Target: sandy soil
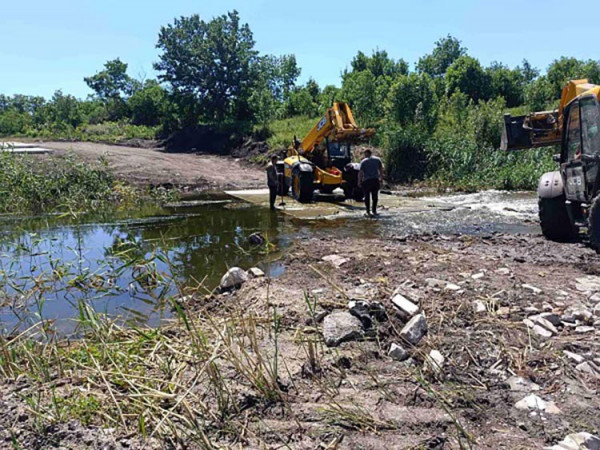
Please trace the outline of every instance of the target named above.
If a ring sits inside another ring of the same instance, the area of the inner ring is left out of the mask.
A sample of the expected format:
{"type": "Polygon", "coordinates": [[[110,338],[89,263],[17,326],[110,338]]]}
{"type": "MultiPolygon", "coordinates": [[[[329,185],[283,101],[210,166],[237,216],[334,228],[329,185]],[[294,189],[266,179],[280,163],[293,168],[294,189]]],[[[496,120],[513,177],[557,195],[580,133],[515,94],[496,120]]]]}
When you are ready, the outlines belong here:
{"type": "MultiPolygon", "coordinates": [[[[530,449],[556,444],[568,434],[585,431],[593,433],[600,429],[599,378],[576,369],[576,364],[563,351],[568,350],[589,361],[599,356],[597,342],[600,324],[589,318],[592,329],[583,333],[562,320],[554,336],[543,339],[525,325],[523,319],[546,310],[563,318],[575,304],[593,310],[592,292],[582,288],[581,279],[600,274],[600,260],[590,249],[578,244],[554,244],[537,235],[506,235],[470,236],[425,234],[392,240],[347,238],[312,238],[299,241],[283,261],[287,271],[278,279],[252,279],[236,291],[188,301],[187,310],[196,317],[259,317],[265,324],[260,343],[261,353],[273,355],[275,350],[270,320],[275,310],[282,318],[277,343],[281,388],[285,393],[285,404],[264,402],[238,376],[227,380],[227,387],[242,399],[244,430],[234,438],[226,438],[215,429],[215,445],[234,448],[447,449],[453,448],[530,449]],[[346,311],[349,299],[377,301],[384,305],[388,320],[375,321],[364,337],[329,348],[322,342],[323,316],[335,311],[346,311]],[[390,303],[395,291],[415,301],[427,319],[428,333],[415,347],[405,343],[399,335],[407,320],[390,303]],[[559,411],[521,410],[514,405],[532,392],[559,411]],[[520,376],[540,386],[537,390],[512,391],[506,383],[511,376],[520,376]],[[402,344],[411,354],[411,363],[397,361],[387,355],[391,343],[402,344]],[[425,363],[431,350],[438,350],[445,358],[438,373],[425,363]],[[345,259],[339,267],[322,259],[333,254],[345,259]],[[476,300],[486,306],[482,312],[475,309],[476,300]],[[314,342],[312,358],[307,342],[314,342]],[[308,303],[316,306],[310,313],[308,303]]],[[[77,448],[83,435],[91,448],[165,448],[155,440],[145,442],[114,430],[110,436],[96,428],[83,428],[75,422],[46,431],[66,448],[77,448]]],[[[40,444],[32,421],[18,401],[19,382],[4,384],[4,398],[0,404],[0,428],[18,429],[21,443],[40,444]]],[[[181,448],[197,448],[195,444],[183,443],[181,448]]]]}
{"type": "Polygon", "coordinates": [[[130,147],[84,142],[71,143],[67,142],[42,142],[41,146],[51,149],[56,150],[58,154],[74,153],[89,161],[95,161],[102,156],[106,156],[115,174],[120,178],[133,183],[145,185],[157,185],[172,184],[182,188],[201,189],[246,188],[263,187],[265,183],[265,177],[262,170],[243,163],[231,157],[203,154],[199,155],[186,153],[168,153],[158,149],[130,147]]]}

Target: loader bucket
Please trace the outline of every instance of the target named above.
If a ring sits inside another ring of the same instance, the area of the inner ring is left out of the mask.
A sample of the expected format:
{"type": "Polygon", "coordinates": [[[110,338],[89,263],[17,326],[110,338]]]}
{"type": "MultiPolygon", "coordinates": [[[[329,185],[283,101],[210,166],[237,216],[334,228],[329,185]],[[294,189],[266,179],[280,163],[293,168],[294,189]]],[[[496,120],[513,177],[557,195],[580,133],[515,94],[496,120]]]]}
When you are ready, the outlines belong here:
{"type": "Polygon", "coordinates": [[[521,116],[514,117],[509,114],[505,114],[503,118],[503,127],[501,141],[501,150],[513,150],[526,149],[560,144],[561,140],[560,128],[558,126],[558,111],[543,111],[521,116]]]}
{"type": "Polygon", "coordinates": [[[503,126],[500,149],[505,150],[516,150],[520,149],[531,148],[532,145],[529,131],[523,127],[526,116],[521,116],[513,117],[509,114],[505,114],[503,118],[503,126]]]}

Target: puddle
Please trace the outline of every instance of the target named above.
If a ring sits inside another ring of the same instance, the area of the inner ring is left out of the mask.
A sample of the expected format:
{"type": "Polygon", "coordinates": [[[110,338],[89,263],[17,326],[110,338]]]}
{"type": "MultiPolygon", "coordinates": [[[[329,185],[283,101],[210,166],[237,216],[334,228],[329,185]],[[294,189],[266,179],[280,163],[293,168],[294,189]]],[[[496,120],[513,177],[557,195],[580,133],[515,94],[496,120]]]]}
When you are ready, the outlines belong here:
{"type": "Polygon", "coordinates": [[[257,265],[270,276],[279,277],[286,269],[277,259],[277,252],[267,255],[248,245],[247,237],[254,232],[262,232],[277,249],[287,249],[295,240],[315,237],[364,238],[425,232],[478,234],[497,231],[515,233],[539,233],[535,193],[506,193],[495,190],[474,194],[427,197],[430,201],[450,204],[454,208],[416,211],[383,210],[380,219],[368,220],[358,210],[355,215],[328,219],[304,219],[270,211],[263,207],[233,200],[229,197],[200,196],[164,208],[148,207],[139,210],[84,217],[78,220],[58,216],[30,217],[0,216],[0,330],[6,333],[29,326],[41,319],[53,321],[55,328],[66,335],[76,332],[78,318],[85,317],[85,305],[126,322],[156,325],[171,315],[171,307],[160,300],[179,293],[177,286],[203,284],[209,290],[217,286],[222,274],[232,265],[247,268],[257,265]]]}

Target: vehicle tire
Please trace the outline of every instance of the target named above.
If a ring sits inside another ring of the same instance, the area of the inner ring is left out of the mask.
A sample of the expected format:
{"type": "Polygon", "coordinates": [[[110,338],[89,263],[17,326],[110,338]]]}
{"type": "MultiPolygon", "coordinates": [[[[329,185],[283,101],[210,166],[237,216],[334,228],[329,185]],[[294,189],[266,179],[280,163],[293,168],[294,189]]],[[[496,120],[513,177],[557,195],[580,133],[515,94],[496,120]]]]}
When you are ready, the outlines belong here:
{"type": "Polygon", "coordinates": [[[574,228],[570,220],[565,203],[565,197],[563,195],[553,198],[539,198],[539,215],[541,228],[544,235],[547,239],[555,241],[562,242],[573,240],[575,236],[574,228]]]}
{"type": "Polygon", "coordinates": [[[593,199],[591,207],[589,212],[588,219],[588,229],[589,241],[592,248],[598,253],[600,253],[600,194],[593,199]]]}
{"type": "Polygon", "coordinates": [[[335,185],[322,185],[319,189],[320,193],[325,194],[332,194],[334,190],[339,186],[335,185]]]}
{"type": "Polygon", "coordinates": [[[314,186],[313,185],[313,176],[312,172],[305,172],[301,171],[299,167],[295,167],[292,171],[292,190],[293,196],[295,200],[301,203],[307,203],[311,201],[313,197],[314,186]]]}

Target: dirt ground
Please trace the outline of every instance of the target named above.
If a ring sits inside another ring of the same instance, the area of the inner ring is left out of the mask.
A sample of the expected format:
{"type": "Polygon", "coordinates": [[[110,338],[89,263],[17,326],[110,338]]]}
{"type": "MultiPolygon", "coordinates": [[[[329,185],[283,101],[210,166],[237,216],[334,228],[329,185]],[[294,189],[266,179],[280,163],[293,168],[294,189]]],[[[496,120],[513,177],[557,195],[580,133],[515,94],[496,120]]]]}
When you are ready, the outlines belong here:
{"type": "MultiPolygon", "coordinates": [[[[367,449],[449,449],[453,448],[512,449],[541,448],[555,444],[571,433],[600,431],[598,376],[580,371],[565,349],[590,362],[598,357],[599,323],[591,317],[570,318],[574,306],[591,311],[596,300],[593,294],[600,289],[600,258],[581,244],[559,244],[546,241],[541,236],[496,234],[481,236],[420,234],[394,240],[314,237],[300,240],[282,260],[286,271],[276,279],[257,278],[244,283],[239,290],[190,299],[184,304],[190,315],[212,319],[255,317],[265,324],[261,339],[252,347],[257,354],[269,355],[278,361],[282,401],[267,401],[233,371],[226,382],[229,390],[240,399],[240,428],[234,433],[213,429],[214,447],[228,448],[367,449]],[[323,341],[323,317],[332,312],[348,311],[348,302],[354,298],[383,304],[387,318],[378,319],[358,337],[329,348],[323,341]],[[393,293],[400,293],[417,304],[427,323],[427,335],[413,347],[399,335],[408,320],[391,304],[393,293]],[[555,313],[560,319],[553,337],[541,338],[523,320],[544,311],[555,313]],[[531,393],[552,405],[545,410],[515,408],[515,404],[531,393]],[[402,345],[411,355],[407,362],[387,356],[392,343],[402,345]],[[427,363],[430,352],[437,349],[445,360],[437,367],[427,363]],[[516,375],[534,384],[510,388],[507,381],[516,375]],[[276,339],[269,323],[274,314],[281,317],[276,339]],[[335,254],[334,263],[322,259],[335,254]]],[[[31,448],[42,448],[41,442],[54,442],[63,448],[209,448],[198,443],[184,442],[169,446],[154,439],[144,441],[133,431],[105,431],[71,422],[46,430],[53,439],[42,441],[17,398],[23,386],[16,382],[5,383],[0,404],[0,427],[7,445],[15,429],[20,442],[31,448]]]]}
{"type": "Polygon", "coordinates": [[[116,176],[129,182],[142,185],[174,185],[181,188],[193,190],[238,189],[261,187],[265,184],[263,171],[258,168],[251,166],[231,157],[205,154],[175,153],[168,153],[160,149],[120,146],[86,142],[42,142],[41,146],[55,150],[60,154],[72,152],[88,161],[97,161],[101,156],[106,156],[116,176]]]}

